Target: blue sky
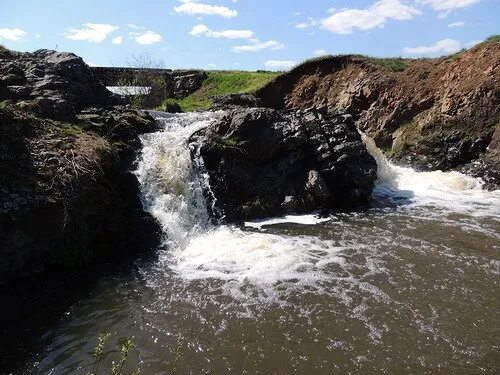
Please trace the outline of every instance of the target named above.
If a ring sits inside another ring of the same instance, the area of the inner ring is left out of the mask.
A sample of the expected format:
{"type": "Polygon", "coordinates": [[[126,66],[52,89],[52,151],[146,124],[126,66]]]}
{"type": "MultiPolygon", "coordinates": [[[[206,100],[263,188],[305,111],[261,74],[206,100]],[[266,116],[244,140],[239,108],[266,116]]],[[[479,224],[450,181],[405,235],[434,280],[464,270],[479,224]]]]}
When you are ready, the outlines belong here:
{"type": "Polygon", "coordinates": [[[75,52],[91,64],[105,66],[126,65],[131,56],[147,52],[170,68],[239,69],[285,69],[302,60],[322,54],[360,53],[375,56],[394,56],[415,57],[444,55],[472,45],[490,35],[500,33],[500,0],[211,0],[2,0],[0,19],[0,43],[11,49],[29,51],[44,48],[75,52]]]}

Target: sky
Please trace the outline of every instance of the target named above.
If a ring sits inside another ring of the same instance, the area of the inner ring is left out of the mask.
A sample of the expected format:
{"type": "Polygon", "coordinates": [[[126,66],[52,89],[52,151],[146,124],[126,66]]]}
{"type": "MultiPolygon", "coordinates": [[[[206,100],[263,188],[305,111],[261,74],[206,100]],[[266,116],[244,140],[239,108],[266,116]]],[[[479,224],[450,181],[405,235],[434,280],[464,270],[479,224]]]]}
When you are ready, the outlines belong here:
{"type": "Polygon", "coordinates": [[[430,57],[448,54],[470,47],[491,35],[500,33],[500,0],[174,0],[0,0],[2,4],[0,16],[0,43],[13,50],[30,51],[42,48],[73,52],[81,56],[89,65],[106,66],[128,66],[132,57],[146,55],[168,68],[234,69],[249,70],[285,70],[306,59],[327,54],[359,53],[374,56],[430,57]]]}

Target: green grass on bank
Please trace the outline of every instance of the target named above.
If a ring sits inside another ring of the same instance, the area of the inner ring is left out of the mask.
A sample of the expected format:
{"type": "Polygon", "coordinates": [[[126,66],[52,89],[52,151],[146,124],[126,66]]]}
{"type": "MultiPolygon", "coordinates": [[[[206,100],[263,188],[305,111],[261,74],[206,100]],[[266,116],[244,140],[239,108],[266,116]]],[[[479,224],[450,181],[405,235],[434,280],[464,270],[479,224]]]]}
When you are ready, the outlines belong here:
{"type": "Polygon", "coordinates": [[[486,42],[500,42],[500,35],[492,35],[487,38],[486,37],[486,42]]]}
{"type": "Polygon", "coordinates": [[[339,55],[335,56],[331,55],[326,55],[318,57],[308,59],[301,63],[297,65],[294,69],[299,68],[307,64],[316,63],[323,61],[332,59],[336,57],[343,56],[354,56],[366,60],[372,64],[378,66],[383,67],[395,72],[400,72],[405,70],[408,66],[407,59],[399,57],[391,58],[384,58],[374,57],[358,54],[353,55],[339,55]]]}
{"type": "Polygon", "coordinates": [[[373,64],[379,66],[386,68],[394,72],[401,72],[405,70],[408,66],[406,59],[400,57],[394,58],[383,58],[367,57],[368,61],[373,64]]]}
{"type": "Polygon", "coordinates": [[[253,92],[262,87],[276,77],[280,73],[263,71],[252,72],[242,71],[210,71],[207,78],[204,81],[201,88],[192,94],[182,99],[168,98],[163,102],[163,107],[169,103],[178,103],[185,112],[189,111],[202,110],[208,109],[212,105],[214,96],[236,93],[248,93],[253,92]]]}

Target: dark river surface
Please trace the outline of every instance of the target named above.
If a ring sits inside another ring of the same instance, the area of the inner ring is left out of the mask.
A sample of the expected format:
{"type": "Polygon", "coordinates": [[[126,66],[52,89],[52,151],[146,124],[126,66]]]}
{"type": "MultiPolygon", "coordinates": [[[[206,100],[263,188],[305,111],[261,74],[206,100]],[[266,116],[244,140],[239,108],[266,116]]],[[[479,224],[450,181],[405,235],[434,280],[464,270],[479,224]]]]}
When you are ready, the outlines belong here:
{"type": "MultiPolygon", "coordinates": [[[[100,333],[110,332],[101,369],[109,368],[120,356],[116,344],[129,337],[134,343],[123,372],[139,369],[144,374],[499,374],[499,309],[500,191],[484,192],[479,181],[455,172],[418,172],[390,164],[368,139],[366,144],[379,163],[379,175],[372,208],[356,213],[340,213],[321,218],[315,215],[293,216],[249,223],[241,227],[211,225],[202,192],[208,181],[193,172],[186,140],[192,132],[206,125],[216,114],[207,114],[164,115],[165,131],[145,136],[143,154],[136,173],[142,186],[145,206],[161,223],[166,239],[156,259],[138,261],[124,271],[103,277],[70,303],[40,336],[32,337],[37,349],[18,369],[19,374],[85,374],[91,370],[92,352],[100,333]]],[[[19,339],[30,340],[25,331],[19,339]]]]}

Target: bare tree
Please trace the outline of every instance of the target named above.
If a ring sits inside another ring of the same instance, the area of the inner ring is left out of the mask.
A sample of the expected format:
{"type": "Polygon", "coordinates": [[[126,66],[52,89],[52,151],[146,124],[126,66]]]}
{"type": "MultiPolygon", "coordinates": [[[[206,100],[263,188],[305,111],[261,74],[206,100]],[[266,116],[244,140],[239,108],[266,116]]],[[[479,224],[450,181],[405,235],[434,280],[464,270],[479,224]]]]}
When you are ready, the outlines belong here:
{"type": "Polygon", "coordinates": [[[168,79],[167,75],[161,73],[159,70],[164,68],[164,64],[163,60],[155,58],[150,53],[143,53],[132,55],[127,58],[126,64],[129,69],[123,72],[119,80],[119,86],[122,86],[126,95],[130,97],[133,106],[140,108],[153,108],[159,105],[164,100],[168,83],[168,79]]]}

